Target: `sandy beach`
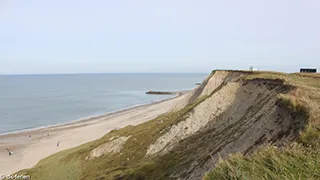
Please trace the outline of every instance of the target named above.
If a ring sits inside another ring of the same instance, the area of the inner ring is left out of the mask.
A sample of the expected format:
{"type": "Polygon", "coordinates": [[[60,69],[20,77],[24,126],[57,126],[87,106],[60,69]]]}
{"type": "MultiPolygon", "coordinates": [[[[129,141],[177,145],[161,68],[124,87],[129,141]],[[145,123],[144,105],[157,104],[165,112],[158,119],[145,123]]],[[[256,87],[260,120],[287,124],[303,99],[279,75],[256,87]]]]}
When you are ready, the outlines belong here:
{"type": "Polygon", "coordinates": [[[86,119],[73,123],[45,128],[0,135],[0,175],[8,175],[16,172],[22,169],[30,168],[37,164],[38,161],[48,156],[63,150],[75,147],[90,141],[96,140],[112,130],[124,127],[128,125],[136,125],[152,119],[160,115],[169,111],[183,98],[182,93],[177,97],[153,103],[139,106],[120,111],[86,119]],[[15,155],[9,156],[6,147],[12,151],[15,155]],[[59,147],[56,146],[59,141],[60,143],[59,147]]]}

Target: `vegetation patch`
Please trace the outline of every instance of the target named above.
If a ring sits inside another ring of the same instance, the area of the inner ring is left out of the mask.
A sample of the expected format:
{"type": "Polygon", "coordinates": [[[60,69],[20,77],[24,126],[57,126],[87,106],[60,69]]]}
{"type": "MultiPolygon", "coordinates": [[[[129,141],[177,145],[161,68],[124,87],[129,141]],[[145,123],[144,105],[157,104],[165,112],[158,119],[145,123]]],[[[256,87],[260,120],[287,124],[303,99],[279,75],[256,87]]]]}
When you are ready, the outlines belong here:
{"type": "Polygon", "coordinates": [[[77,148],[73,148],[73,149],[62,151],[58,153],[48,157],[40,161],[39,162],[34,168],[30,169],[23,170],[14,174],[26,174],[30,175],[33,179],[42,179],[59,180],[66,179],[75,180],[80,179],[82,173],[81,166],[81,161],[77,159],[72,159],[72,161],[62,162],[61,159],[66,156],[70,153],[78,150],[77,148]]]}
{"type": "Polygon", "coordinates": [[[287,94],[281,94],[278,96],[278,100],[279,106],[283,106],[289,109],[292,113],[305,115],[307,117],[309,116],[307,108],[298,102],[298,100],[291,97],[287,94]]]}
{"type": "Polygon", "coordinates": [[[292,143],[287,145],[282,148],[278,148],[273,146],[269,146],[263,147],[251,156],[250,157],[246,157],[240,154],[233,155],[225,161],[221,160],[218,166],[212,171],[207,174],[204,178],[204,180],[214,180],[219,179],[223,180],[240,179],[254,180],[259,179],[271,180],[286,179],[290,180],[307,179],[320,179],[320,170],[319,166],[320,162],[320,153],[319,149],[315,149],[310,147],[306,147],[300,144],[296,143],[292,143]]]}

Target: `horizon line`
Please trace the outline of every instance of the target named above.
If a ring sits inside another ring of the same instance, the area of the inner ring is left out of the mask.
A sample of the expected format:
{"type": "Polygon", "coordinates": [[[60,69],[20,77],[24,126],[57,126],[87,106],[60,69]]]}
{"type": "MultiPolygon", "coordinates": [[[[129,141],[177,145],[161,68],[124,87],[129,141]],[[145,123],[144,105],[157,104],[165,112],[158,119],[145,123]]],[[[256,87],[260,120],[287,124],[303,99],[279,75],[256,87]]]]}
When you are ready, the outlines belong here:
{"type": "Polygon", "coordinates": [[[1,74],[0,72],[0,76],[15,76],[32,75],[90,75],[113,74],[202,74],[211,73],[209,72],[104,72],[100,73],[98,72],[96,73],[25,73],[9,74],[1,74]]]}

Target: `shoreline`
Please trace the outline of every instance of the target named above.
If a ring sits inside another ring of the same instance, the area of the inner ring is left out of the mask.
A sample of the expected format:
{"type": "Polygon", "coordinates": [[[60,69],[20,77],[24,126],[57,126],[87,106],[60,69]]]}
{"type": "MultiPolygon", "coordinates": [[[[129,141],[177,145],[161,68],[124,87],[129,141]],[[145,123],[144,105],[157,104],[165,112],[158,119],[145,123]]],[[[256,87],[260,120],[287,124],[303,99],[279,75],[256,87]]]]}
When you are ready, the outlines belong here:
{"type": "Polygon", "coordinates": [[[160,115],[171,111],[181,100],[188,91],[184,91],[175,96],[144,104],[139,104],[112,112],[108,112],[104,114],[82,118],[74,121],[61,124],[52,125],[47,127],[41,127],[14,132],[4,134],[0,134],[0,176],[14,173],[24,169],[30,168],[37,164],[39,160],[61,151],[75,147],[100,138],[112,130],[122,128],[129,125],[137,125],[153,119],[160,115]],[[14,156],[9,156],[5,149],[7,148],[14,152],[14,156]],[[60,147],[57,146],[57,142],[60,142],[60,147]]]}
{"type": "MultiPolygon", "coordinates": [[[[135,108],[142,107],[150,105],[159,103],[173,99],[183,95],[184,94],[188,93],[190,91],[180,91],[176,94],[174,94],[170,97],[165,98],[151,102],[139,104],[137,104],[130,106],[111,111],[100,114],[99,114],[78,118],[74,120],[69,120],[65,122],[58,123],[44,126],[33,127],[31,128],[27,128],[19,130],[15,130],[10,132],[0,133],[0,138],[16,134],[28,133],[29,132],[36,131],[44,129],[48,129],[53,128],[66,126],[84,122],[93,120],[107,116],[123,112],[134,109],[135,108]]],[[[1,138],[0,141],[1,143],[1,138]]]]}

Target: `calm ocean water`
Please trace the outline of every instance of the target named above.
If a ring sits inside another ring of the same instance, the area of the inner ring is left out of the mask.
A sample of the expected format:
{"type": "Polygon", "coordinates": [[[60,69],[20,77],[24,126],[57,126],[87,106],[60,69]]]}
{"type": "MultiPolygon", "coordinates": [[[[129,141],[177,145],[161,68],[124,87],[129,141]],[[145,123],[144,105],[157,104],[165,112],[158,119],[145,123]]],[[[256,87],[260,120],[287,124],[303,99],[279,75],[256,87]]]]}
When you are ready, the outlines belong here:
{"type": "Polygon", "coordinates": [[[96,115],[129,107],[135,105],[149,103],[156,100],[167,98],[169,96],[157,95],[146,95],[145,92],[149,90],[164,90],[168,91],[177,90],[187,90],[193,88],[196,82],[201,82],[208,74],[92,74],[86,75],[22,75],[0,76],[0,133],[4,133],[38,127],[63,123],[85,117],[96,115]]]}

